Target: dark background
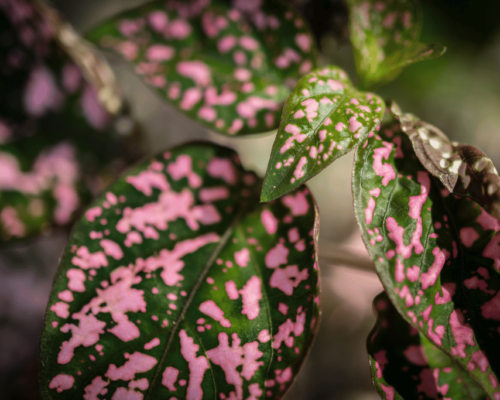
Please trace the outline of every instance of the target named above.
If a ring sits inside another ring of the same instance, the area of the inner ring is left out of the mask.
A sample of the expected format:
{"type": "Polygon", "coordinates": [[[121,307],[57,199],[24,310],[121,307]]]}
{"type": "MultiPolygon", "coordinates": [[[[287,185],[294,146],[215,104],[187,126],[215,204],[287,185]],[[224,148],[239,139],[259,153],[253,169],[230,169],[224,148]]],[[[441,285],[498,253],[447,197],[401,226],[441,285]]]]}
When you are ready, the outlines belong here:
{"type": "MultiPolygon", "coordinates": [[[[449,49],[443,57],[411,66],[394,82],[377,91],[384,97],[395,98],[406,112],[411,112],[442,129],[451,139],[477,145],[492,158],[496,165],[500,163],[500,2],[496,0],[424,0],[422,4],[424,12],[422,42],[443,42],[449,49]]],[[[382,289],[375,275],[348,267],[322,264],[323,317],[317,341],[296,383],[287,395],[287,400],[298,399],[374,400],[379,397],[372,388],[364,342],[374,322],[370,301],[382,289]]],[[[60,231],[44,238],[8,248],[0,246],[0,399],[34,400],[38,398],[37,377],[38,370],[37,345],[48,295],[59,257],[66,242],[66,232],[60,231]]],[[[241,154],[246,167],[264,174],[274,135],[261,135],[252,139],[229,139],[207,131],[162,102],[139,82],[128,67],[116,57],[109,57],[122,87],[130,102],[134,114],[147,132],[150,152],[157,152],[171,145],[191,139],[207,139],[235,147],[241,154]]],[[[318,201],[321,212],[321,242],[324,247],[347,245],[358,255],[366,254],[355,225],[350,186],[352,155],[344,157],[311,181],[310,186],[318,201]]],[[[326,0],[295,0],[296,5],[303,10],[320,43],[322,64],[337,64],[354,76],[352,53],[348,40],[347,11],[342,1],[326,0]]],[[[80,32],[121,10],[141,4],[143,0],[88,0],[82,1],[54,0],[53,3],[80,32]]]]}

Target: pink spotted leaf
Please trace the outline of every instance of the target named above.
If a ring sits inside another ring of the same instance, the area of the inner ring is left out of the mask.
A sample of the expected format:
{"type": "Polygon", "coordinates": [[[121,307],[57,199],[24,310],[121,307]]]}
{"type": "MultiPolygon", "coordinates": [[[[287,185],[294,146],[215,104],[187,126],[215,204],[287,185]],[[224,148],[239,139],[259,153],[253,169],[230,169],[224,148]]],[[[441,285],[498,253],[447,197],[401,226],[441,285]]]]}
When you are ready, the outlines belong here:
{"type": "Polygon", "coordinates": [[[207,143],[195,143],[176,148],[148,160],[130,170],[108,189],[86,212],[75,228],[61,261],[49,302],[40,348],[41,364],[41,390],[43,399],[96,399],[98,395],[111,399],[248,399],[281,398],[292,383],[309,350],[319,323],[319,282],[316,246],[319,219],[313,199],[305,186],[276,202],[265,204],[257,202],[261,183],[254,174],[243,171],[235,152],[207,143]]]}
{"type": "Polygon", "coordinates": [[[400,121],[402,130],[407,134],[412,142],[414,150],[423,166],[433,175],[439,178],[446,188],[455,195],[468,197],[479,203],[486,211],[500,220],[500,178],[492,161],[480,150],[473,146],[460,144],[456,142],[451,142],[445,134],[436,127],[419,119],[411,114],[402,113],[398,105],[393,101],[389,106],[392,114],[400,121]]]}
{"type": "Polygon", "coordinates": [[[404,320],[390,302],[386,294],[382,293],[374,299],[374,308],[378,316],[375,327],[369,335],[367,341],[367,346],[373,382],[376,389],[383,400],[408,400],[412,399],[429,400],[444,398],[454,400],[486,400],[487,396],[478,384],[456,363],[433,343],[404,320]]]}
{"type": "Polygon", "coordinates": [[[422,15],[418,0],[347,0],[350,7],[350,31],[354,54],[356,68],[360,79],[360,87],[369,88],[387,83],[396,78],[405,66],[421,61],[435,58],[441,56],[447,49],[441,44],[427,45],[419,42],[422,22],[422,15]]]}
{"type": "Polygon", "coordinates": [[[242,135],[267,131],[277,128],[283,103],[301,76],[316,67],[316,50],[314,40],[305,22],[299,14],[280,0],[253,1],[241,0],[197,0],[189,1],[168,0],[154,2],[123,13],[103,23],[88,35],[89,39],[103,47],[117,51],[135,66],[135,72],[164,98],[190,117],[213,130],[228,135],[242,135]]]}
{"type": "Polygon", "coordinates": [[[500,374],[500,270],[500,226],[498,221],[471,199],[454,196],[422,166],[414,152],[411,142],[398,123],[389,123],[357,148],[353,176],[353,190],[356,216],[361,229],[364,241],[390,300],[407,322],[447,355],[478,382],[491,399],[500,398],[500,387],[498,381],[500,374]]]}
{"type": "Polygon", "coordinates": [[[262,201],[272,200],[292,190],[319,173],[336,159],[349,152],[365,139],[367,135],[379,125],[385,110],[384,102],[376,95],[355,90],[343,69],[334,66],[330,66],[312,72],[302,78],[286,102],[280,126],[273,146],[261,196],[262,201]]]}

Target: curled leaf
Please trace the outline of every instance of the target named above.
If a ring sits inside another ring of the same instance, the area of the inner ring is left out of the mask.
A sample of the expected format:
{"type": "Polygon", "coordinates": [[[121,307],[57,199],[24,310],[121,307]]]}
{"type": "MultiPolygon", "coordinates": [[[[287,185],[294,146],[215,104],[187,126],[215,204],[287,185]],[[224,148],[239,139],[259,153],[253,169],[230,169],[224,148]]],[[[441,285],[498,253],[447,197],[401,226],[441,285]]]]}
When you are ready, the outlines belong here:
{"type": "Polygon", "coordinates": [[[452,193],[456,195],[468,197],[480,204],[485,210],[496,218],[500,220],[500,178],[492,161],[480,150],[474,146],[457,144],[457,142],[451,142],[445,134],[437,128],[430,124],[425,122],[410,114],[403,114],[397,104],[392,102],[390,110],[400,122],[402,130],[409,136],[415,152],[423,166],[433,175],[439,178],[446,188],[452,193]]]}
{"type": "Polygon", "coordinates": [[[353,188],[356,215],[365,243],[390,300],[405,320],[470,374],[481,386],[491,399],[500,397],[498,379],[500,372],[500,348],[497,343],[500,338],[500,223],[471,199],[454,196],[426,171],[415,155],[410,141],[397,125],[387,125],[357,149],[353,177],[353,188]]]}
{"type": "Polygon", "coordinates": [[[88,35],[91,41],[120,53],[135,66],[135,72],[164,98],[189,116],[211,129],[227,135],[240,135],[268,131],[277,127],[283,103],[301,76],[316,67],[315,43],[312,36],[303,19],[295,11],[279,0],[258,1],[232,0],[195,1],[187,2],[168,0],[153,2],[123,13],[103,23],[88,35]]]}
{"type": "Polygon", "coordinates": [[[41,390],[43,399],[95,398],[100,394],[108,398],[161,399],[216,399],[281,398],[292,382],[307,354],[318,326],[319,300],[317,253],[318,217],[314,202],[307,188],[303,187],[274,203],[258,204],[260,182],[254,174],[243,171],[235,152],[218,146],[198,143],[172,149],[131,169],[107,190],[87,211],[77,224],[61,261],[49,302],[41,344],[41,390]]]}
{"type": "Polygon", "coordinates": [[[417,0],[348,0],[350,8],[350,30],[356,67],[360,80],[360,87],[372,87],[388,83],[396,78],[405,66],[421,61],[435,58],[441,56],[447,49],[441,44],[426,45],[419,42],[422,20],[422,14],[417,0]]]}
{"type": "Polygon", "coordinates": [[[403,319],[392,304],[386,294],[382,293],[375,298],[374,305],[378,318],[375,327],[369,335],[367,343],[373,382],[382,399],[387,400],[435,399],[440,398],[455,400],[485,400],[487,396],[477,383],[460,367],[449,357],[403,319]]]}
{"type": "Polygon", "coordinates": [[[288,99],[285,105],[280,126],[273,146],[261,196],[262,201],[272,200],[294,189],[320,172],[336,159],[349,152],[365,139],[369,132],[373,131],[381,121],[385,109],[384,102],[376,95],[355,90],[343,69],[334,66],[330,66],[312,72],[303,77],[288,99]]]}

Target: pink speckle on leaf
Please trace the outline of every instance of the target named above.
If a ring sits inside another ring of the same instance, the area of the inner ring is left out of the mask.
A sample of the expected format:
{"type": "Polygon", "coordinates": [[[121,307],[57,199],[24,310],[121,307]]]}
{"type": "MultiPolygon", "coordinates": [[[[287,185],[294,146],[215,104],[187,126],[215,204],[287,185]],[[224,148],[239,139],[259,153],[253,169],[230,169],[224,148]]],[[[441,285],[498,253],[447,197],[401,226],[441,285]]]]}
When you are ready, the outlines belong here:
{"type": "Polygon", "coordinates": [[[187,38],[191,34],[192,28],[190,24],[185,20],[181,18],[173,21],[168,24],[166,30],[166,36],[169,37],[180,40],[187,38]]]}
{"type": "Polygon", "coordinates": [[[58,302],[52,305],[51,304],[50,310],[54,312],[59,317],[65,319],[69,317],[69,304],[62,302],[58,302]]]}
{"type": "Polygon", "coordinates": [[[60,393],[65,390],[71,389],[74,385],[75,379],[73,376],[64,374],[59,374],[52,379],[49,384],[49,388],[52,389],[56,389],[58,393],[60,393]]]}
{"type": "Polygon", "coordinates": [[[243,307],[242,314],[247,315],[248,320],[252,320],[258,317],[260,310],[259,302],[262,297],[261,288],[261,280],[256,276],[254,276],[249,279],[245,285],[239,292],[242,297],[243,307]]]}
{"type": "Polygon", "coordinates": [[[353,132],[359,131],[357,130],[363,126],[359,121],[358,122],[355,116],[351,116],[349,120],[349,128],[350,132],[355,133],[353,132]]]}
{"type": "Polygon", "coordinates": [[[284,303],[280,302],[278,306],[278,311],[280,312],[284,315],[286,315],[288,312],[289,306],[284,303]]]}
{"type": "Polygon", "coordinates": [[[299,272],[298,265],[292,265],[285,268],[277,268],[273,273],[268,284],[272,287],[280,290],[289,296],[293,295],[293,288],[295,288],[304,280],[308,279],[309,275],[308,270],[305,268],[299,272]]]}
{"type": "Polygon", "coordinates": [[[151,256],[144,261],[145,272],[153,272],[160,268],[164,268],[160,275],[167,286],[173,286],[184,279],[179,273],[184,268],[184,262],[180,259],[188,254],[193,253],[207,244],[216,242],[219,240],[219,236],[213,232],[193,239],[189,239],[182,242],[178,242],[175,246],[173,250],[162,249],[157,256],[151,256]]]}
{"type": "Polygon", "coordinates": [[[248,248],[244,248],[239,251],[235,252],[234,256],[235,258],[236,264],[237,264],[241,267],[245,267],[247,266],[249,261],[250,261],[250,256],[248,248]]]}
{"type": "Polygon", "coordinates": [[[100,251],[94,253],[90,253],[87,247],[81,246],[77,251],[75,256],[71,260],[72,264],[79,267],[83,269],[88,269],[93,268],[97,269],[103,267],[108,266],[108,262],[106,257],[104,253],[100,251]]]}
{"type": "Polygon", "coordinates": [[[486,302],[481,306],[482,316],[487,319],[500,321],[500,292],[496,292],[498,293],[490,300],[486,302]]]}
{"type": "Polygon", "coordinates": [[[195,230],[199,229],[199,223],[206,225],[212,224],[220,221],[220,216],[216,208],[210,204],[194,206],[195,201],[192,193],[189,189],[184,188],[181,193],[171,192],[163,192],[159,197],[158,202],[148,203],[141,207],[133,209],[126,207],[122,217],[116,225],[116,229],[121,233],[127,233],[133,228],[143,233],[146,238],[158,239],[159,235],[156,229],[161,230],[167,230],[169,221],[174,221],[179,218],[183,218],[190,229],[195,230]]]}
{"type": "Polygon", "coordinates": [[[220,53],[224,54],[228,52],[235,46],[237,41],[235,36],[231,35],[229,35],[221,38],[218,42],[218,49],[220,53]]]}
{"type": "Polygon", "coordinates": [[[307,134],[302,134],[301,135],[300,130],[297,126],[292,124],[288,124],[285,128],[285,132],[293,134],[285,141],[285,144],[281,147],[280,152],[282,154],[287,151],[294,146],[294,140],[300,143],[304,142],[307,138],[307,134]]]}
{"type": "Polygon", "coordinates": [[[342,83],[336,80],[330,79],[329,80],[328,78],[327,83],[331,89],[331,90],[336,91],[340,91],[344,88],[342,83]]]}
{"type": "Polygon", "coordinates": [[[281,201],[285,205],[290,208],[291,214],[295,216],[306,215],[309,210],[309,204],[303,191],[298,191],[295,195],[291,194],[284,196],[281,201]]]}
{"type": "Polygon", "coordinates": [[[24,98],[24,103],[27,113],[35,117],[40,117],[51,111],[57,111],[61,106],[63,102],[63,97],[59,90],[52,72],[45,67],[41,66],[32,70],[30,77],[25,89],[24,98]]]}
{"type": "Polygon", "coordinates": [[[271,338],[271,337],[268,330],[267,329],[263,329],[265,330],[260,331],[258,336],[258,340],[262,343],[264,343],[268,342],[271,338]]]}
{"type": "Polygon", "coordinates": [[[261,216],[261,221],[267,233],[271,235],[276,233],[278,225],[278,220],[277,220],[269,209],[266,209],[262,211],[261,216]]]}
{"type": "Polygon", "coordinates": [[[149,14],[147,18],[148,22],[152,29],[158,33],[162,33],[164,32],[168,22],[168,18],[167,14],[163,11],[157,10],[159,11],[154,11],[149,14]]]}
{"type": "Polygon", "coordinates": [[[450,318],[451,331],[454,339],[456,343],[456,346],[451,348],[452,355],[460,357],[464,359],[467,355],[465,351],[466,345],[475,346],[474,336],[474,332],[469,324],[465,323],[465,319],[461,311],[457,309],[452,311],[450,318]]]}
{"type": "MultiPolygon", "coordinates": [[[[227,291],[228,296],[231,300],[235,300],[238,299],[239,295],[239,293],[236,285],[234,281],[230,280],[225,283],[226,293],[227,291]]],[[[201,322],[202,323],[205,321],[201,322]]]]}
{"type": "Polygon", "coordinates": [[[179,370],[177,368],[169,366],[164,371],[162,377],[162,384],[166,387],[171,391],[176,391],[175,383],[177,380],[179,374],[179,370]]]}
{"type": "Polygon", "coordinates": [[[288,318],[285,323],[281,324],[278,329],[278,333],[274,336],[272,346],[275,349],[279,349],[283,343],[283,341],[288,348],[292,348],[294,344],[294,339],[292,333],[296,337],[300,336],[304,330],[304,326],[306,318],[306,312],[304,311],[300,313],[297,313],[296,321],[294,324],[290,318],[288,318]]]}
{"type": "Polygon", "coordinates": [[[238,177],[234,166],[229,159],[217,158],[212,158],[207,167],[207,173],[214,178],[220,178],[232,185],[236,184],[238,177]]]}
{"type": "Polygon", "coordinates": [[[298,163],[294,172],[294,176],[298,179],[300,179],[305,176],[305,171],[303,171],[303,167],[307,164],[307,159],[304,155],[303,157],[301,157],[298,163]]]}
{"type": "Polygon", "coordinates": [[[393,148],[393,143],[383,142],[383,147],[376,148],[374,151],[373,160],[373,168],[375,172],[378,176],[382,177],[382,183],[385,187],[391,180],[395,179],[396,175],[394,169],[392,165],[388,163],[383,164],[382,159],[388,160],[393,148]]]}
{"type": "Polygon", "coordinates": [[[148,48],[146,52],[146,58],[150,61],[167,61],[173,58],[175,54],[175,50],[173,47],[159,44],[155,44],[148,48]]]}
{"type": "Polygon", "coordinates": [[[436,247],[431,251],[434,256],[434,261],[433,263],[426,272],[421,274],[420,280],[422,285],[422,289],[425,290],[429,287],[435,284],[440,273],[444,265],[450,254],[444,249],[442,250],[436,247]]]}
{"type": "Polygon", "coordinates": [[[190,186],[194,188],[199,188],[202,184],[202,179],[193,171],[192,166],[192,160],[190,156],[186,155],[179,155],[175,162],[172,162],[168,165],[167,170],[174,180],[178,181],[182,178],[186,177],[190,186]]]}
{"type": "Polygon", "coordinates": [[[210,188],[202,188],[199,193],[199,197],[201,201],[208,203],[217,201],[225,199],[229,197],[229,192],[228,188],[224,187],[214,187],[210,188]]]}
{"type": "Polygon", "coordinates": [[[69,290],[64,290],[58,294],[59,299],[60,299],[67,302],[72,302],[74,298],[72,292],[69,290]]]}
{"type": "Polygon", "coordinates": [[[108,239],[104,239],[100,241],[100,246],[104,249],[104,253],[112,257],[116,260],[120,260],[123,256],[123,252],[120,247],[117,243],[108,239]]]}
{"type": "Polygon", "coordinates": [[[178,73],[183,76],[192,79],[196,85],[203,87],[210,85],[212,80],[211,77],[211,73],[210,69],[207,64],[201,61],[195,61],[182,61],[178,63],[176,68],[178,73]]]}
{"type": "Polygon", "coordinates": [[[104,381],[101,376],[98,376],[93,379],[91,383],[85,387],[85,393],[83,396],[84,400],[94,400],[98,399],[98,395],[104,396],[109,390],[105,388],[111,383],[108,380],[104,381]]]}
{"type": "Polygon", "coordinates": [[[485,248],[483,252],[483,257],[490,258],[494,260],[494,268],[498,271],[500,272],[500,233],[496,233],[491,240],[485,248]]]}
{"type": "Polygon", "coordinates": [[[289,251],[282,243],[278,243],[274,248],[270,249],[265,258],[265,263],[268,268],[275,268],[282,264],[286,264],[289,251]]]}
{"type": "Polygon", "coordinates": [[[297,45],[301,50],[305,52],[309,52],[311,47],[311,39],[309,35],[304,33],[302,34],[297,34],[295,38],[295,41],[297,45]]]}
{"type": "Polygon", "coordinates": [[[154,338],[149,342],[144,345],[144,349],[149,350],[159,345],[160,343],[160,339],[158,338],[154,338]]]}
{"type": "Polygon", "coordinates": [[[201,386],[206,369],[210,367],[207,358],[203,356],[195,357],[199,349],[199,345],[195,344],[193,339],[187,335],[186,331],[184,329],[179,332],[179,336],[181,345],[181,353],[184,358],[189,364],[190,375],[189,383],[186,394],[186,399],[198,400],[202,400],[203,396],[203,390],[201,386]]]}
{"type": "Polygon", "coordinates": [[[264,354],[258,350],[258,341],[246,343],[242,348],[240,345],[241,341],[235,332],[232,336],[232,346],[229,348],[229,339],[226,333],[222,332],[218,334],[219,346],[213,349],[207,351],[207,355],[211,362],[221,367],[225,374],[226,382],[231,385],[235,385],[236,395],[236,399],[243,399],[243,377],[247,380],[251,379],[259,367],[264,364],[263,361],[256,361],[264,354]],[[243,365],[241,375],[236,368],[243,365]]]}
{"type": "Polygon", "coordinates": [[[80,321],[78,326],[71,324],[66,324],[61,327],[61,331],[65,333],[71,331],[73,336],[69,340],[62,343],[60,352],[59,352],[57,360],[59,364],[66,364],[70,362],[74,355],[74,349],[81,345],[88,347],[93,345],[99,341],[99,335],[104,333],[103,329],[106,325],[106,323],[96,319],[94,315],[85,315],[79,313],[73,314],[73,318],[80,321]]]}
{"type": "Polygon", "coordinates": [[[200,304],[199,310],[203,313],[207,315],[217,321],[220,322],[221,326],[228,328],[231,327],[231,323],[228,319],[224,318],[224,313],[219,307],[213,300],[208,300],[200,304]]]}
{"type": "Polygon", "coordinates": [[[85,273],[82,271],[78,269],[69,269],[66,274],[66,275],[69,280],[68,284],[68,288],[73,291],[80,292],[84,292],[85,288],[84,283],[86,279],[85,273]]]}
{"type": "Polygon", "coordinates": [[[87,219],[89,222],[93,222],[94,221],[96,217],[98,217],[102,214],[102,210],[101,207],[97,207],[94,207],[86,211],[85,215],[87,219]]]}
{"type": "Polygon", "coordinates": [[[139,352],[134,352],[132,355],[126,354],[125,353],[125,357],[128,361],[125,362],[125,364],[118,368],[113,364],[110,365],[105,375],[112,380],[124,380],[128,381],[134,379],[136,374],[146,372],[152,369],[157,363],[156,358],[139,352]]]}

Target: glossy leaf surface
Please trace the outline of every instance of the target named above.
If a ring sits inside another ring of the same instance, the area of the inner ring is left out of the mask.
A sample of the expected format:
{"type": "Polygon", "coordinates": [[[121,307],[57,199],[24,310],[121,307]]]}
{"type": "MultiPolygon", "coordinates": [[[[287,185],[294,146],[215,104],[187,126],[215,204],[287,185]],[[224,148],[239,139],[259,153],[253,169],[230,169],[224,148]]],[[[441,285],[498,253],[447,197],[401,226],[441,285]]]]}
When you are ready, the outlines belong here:
{"type": "Polygon", "coordinates": [[[57,44],[53,27],[30,3],[22,0],[7,0],[0,3],[0,29],[6,39],[0,45],[0,87],[2,94],[0,101],[0,240],[21,239],[41,233],[54,225],[65,225],[72,221],[76,211],[89,200],[89,195],[98,191],[106,181],[125,165],[129,157],[120,139],[111,134],[112,119],[99,103],[95,90],[84,78],[81,71],[57,44]]]}
{"type": "Polygon", "coordinates": [[[440,44],[425,45],[419,42],[422,20],[418,0],[349,0],[350,12],[350,26],[351,40],[353,47],[356,67],[360,80],[360,87],[369,88],[387,83],[396,78],[405,66],[413,63],[438,57],[444,53],[446,48],[440,44]]]}
{"type": "Polygon", "coordinates": [[[385,109],[384,103],[377,95],[358,91],[352,87],[350,80],[342,69],[331,66],[313,72],[303,77],[286,102],[279,130],[274,143],[264,183],[261,200],[268,201],[276,198],[292,190],[317,174],[339,157],[349,152],[366,138],[369,132],[375,129],[381,120],[385,109]]]}
{"type": "Polygon", "coordinates": [[[414,150],[423,166],[432,174],[440,179],[447,189],[454,194],[471,198],[482,206],[485,210],[498,219],[500,219],[500,178],[494,165],[487,155],[477,148],[469,145],[462,145],[456,142],[451,142],[445,134],[437,128],[430,124],[425,122],[410,114],[403,114],[397,104],[393,102],[390,106],[391,111],[400,122],[402,130],[407,134],[412,142],[414,150]]]}
{"type": "Polygon", "coordinates": [[[397,123],[382,128],[379,134],[372,135],[365,145],[358,147],[354,166],[353,187],[356,215],[366,245],[384,286],[392,302],[408,322],[449,355],[476,379],[491,398],[499,398],[498,374],[500,370],[500,348],[498,344],[500,332],[500,238],[498,221],[469,199],[454,197],[423,168],[413,151],[411,143],[397,123]]]}
{"type": "Polygon", "coordinates": [[[274,203],[258,204],[259,182],[254,174],[244,172],[234,151],[210,144],[190,144],[162,154],[132,169],[115,183],[93,205],[77,225],[60,264],[48,308],[41,343],[42,376],[41,383],[43,398],[95,398],[99,393],[107,398],[168,399],[235,399],[280,398],[291,383],[307,353],[318,325],[319,295],[316,243],[318,232],[318,217],[314,202],[307,188],[303,187],[274,203]]]}
{"type": "Polygon", "coordinates": [[[316,53],[314,41],[304,21],[296,12],[279,0],[257,1],[235,0],[199,0],[188,2],[170,0],[154,2],[123,13],[100,25],[88,35],[89,39],[103,47],[117,51],[134,64],[136,72],[163,97],[189,116],[213,130],[229,135],[240,135],[268,131],[277,127],[283,103],[301,76],[316,67],[316,53]]]}
{"type": "Polygon", "coordinates": [[[477,383],[449,357],[424,336],[404,320],[390,302],[386,294],[382,293],[374,299],[374,308],[378,315],[377,323],[368,338],[367,344],[373,382],[377,391],[384,400],[418,400],[443,398],[457,400],[485,400],[487,396],[477,383]]]}

